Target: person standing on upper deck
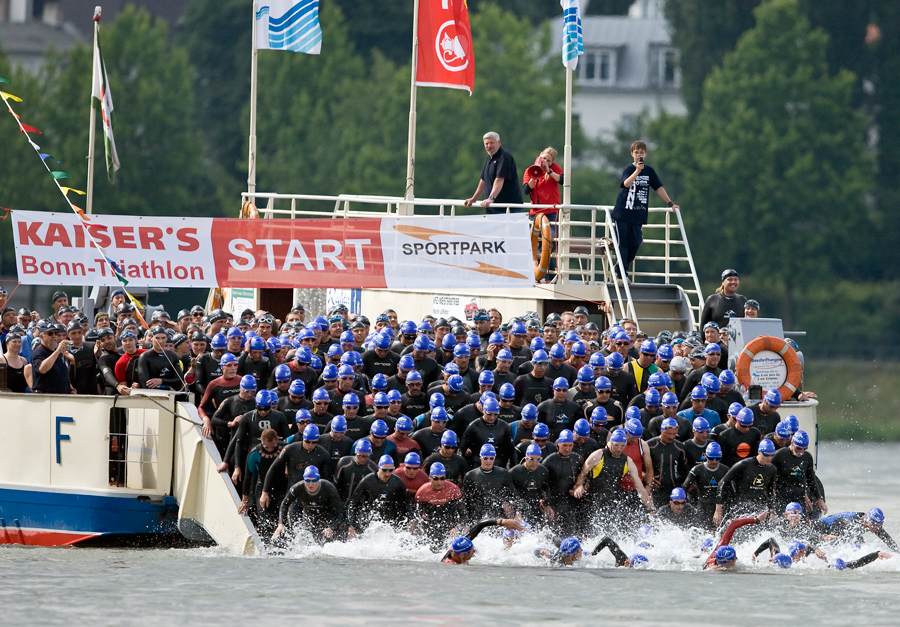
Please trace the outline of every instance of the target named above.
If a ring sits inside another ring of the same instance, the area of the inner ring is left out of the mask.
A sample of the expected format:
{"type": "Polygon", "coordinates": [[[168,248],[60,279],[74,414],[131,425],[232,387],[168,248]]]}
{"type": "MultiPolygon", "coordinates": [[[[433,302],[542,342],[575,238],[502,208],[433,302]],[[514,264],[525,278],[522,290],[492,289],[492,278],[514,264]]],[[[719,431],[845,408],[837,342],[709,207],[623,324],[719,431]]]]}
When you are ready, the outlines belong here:
{"type": "MultiPolygon", "coordinates": [[[[675,210],[680,209],[670,198],[663,186],[662,182],[653,168],[643,163],[648,150],[644,141],[635,141],[631,147],[631,154],[635,161],[624,168],[621,179],[620,189],[612,215],[614,221],[618,243],[618,254],[626,270],[626,276],[621,278],[627,279],[627,268],[632,264],[643,241],[642,232],[642,225],[648,222],[649,189],[654,189],[668,206],[675,210]]],[[[617,265],[616,271],[617,277],[620,271],[617,265]]]]}
{"type": "MultiPolygon", "coordinates": [[[[510,153],[502,148],[499,135],[495,132],[488,132],[483,136],[484,146],[488,156],[483,167],[480,181],[472,197],[465,200],[464,205],[468,207],[473,205],[479,196],[486,195],[480,204],[485,208],[487,214],[495,214],[506,213],[506,208],[492,208],[493,203],[523,204],[522,192],[514,158],[510,153]]],[[[512,208],[509,212],[518,212],[522,209],[512,208]]]]}

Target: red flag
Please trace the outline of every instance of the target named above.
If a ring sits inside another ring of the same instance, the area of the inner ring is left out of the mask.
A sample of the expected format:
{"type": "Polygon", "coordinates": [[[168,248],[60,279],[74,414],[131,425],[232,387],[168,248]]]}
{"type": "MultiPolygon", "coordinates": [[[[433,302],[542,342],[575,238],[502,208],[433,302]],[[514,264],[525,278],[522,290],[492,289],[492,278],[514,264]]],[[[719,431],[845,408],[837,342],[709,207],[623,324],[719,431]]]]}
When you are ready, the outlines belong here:
{"type": "Polygon", "coordinates": [[[420,0],[417,32],[418,41],[416,85],[444,87],[467,90],[471,96],[474,86],[474,57],[468,11],[466,0],[420,0]]]}
{"type": "Polygon", "coordinates": [[[42,132],[36,128],[27,124],[22,123],[22,132],[25,132],[37,134],[42,134],[42,132]]]}

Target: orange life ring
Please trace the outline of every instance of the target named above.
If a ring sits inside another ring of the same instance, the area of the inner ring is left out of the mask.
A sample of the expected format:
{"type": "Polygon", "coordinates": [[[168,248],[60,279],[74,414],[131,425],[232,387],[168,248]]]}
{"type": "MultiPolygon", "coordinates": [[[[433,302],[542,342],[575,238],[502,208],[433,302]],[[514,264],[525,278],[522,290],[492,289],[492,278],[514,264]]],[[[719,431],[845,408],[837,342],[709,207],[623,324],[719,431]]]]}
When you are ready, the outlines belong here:
{"type": "Polygon", "coordinates": [[[533,254],[535,281],[540,281],[546,276],[549,270],[549,263],[553,245],[552,231],[549,219],[547,218],[546,214],[537,214],[534,219],[531,226],[531,242],[533,254]],[[543,246],[540,252],[540,260],[539,257],[539,237],[543,242],[543,246]]]}
{"type": "Polygon", "coordinates": [[[760,336],[748,343],[737,358],[736,377],[743,386],[749,386],[751,382],[750,368],[753,357],[760,352],[767,350],[777,353],[784,361],[787,371],[786,379],[783,385],[778,390],[783,399],[789,399],[799,388],[802,377],[802,366],[799,357],[793,347],[784,340],[773,336],[760,336]]]}
{"type": "Polygon", "coordinates": [[[240,218],[259,218],[260,216],[259,212],[256,206],[250,201],[247,201],[243,203],[240,214],[240,218]]]}

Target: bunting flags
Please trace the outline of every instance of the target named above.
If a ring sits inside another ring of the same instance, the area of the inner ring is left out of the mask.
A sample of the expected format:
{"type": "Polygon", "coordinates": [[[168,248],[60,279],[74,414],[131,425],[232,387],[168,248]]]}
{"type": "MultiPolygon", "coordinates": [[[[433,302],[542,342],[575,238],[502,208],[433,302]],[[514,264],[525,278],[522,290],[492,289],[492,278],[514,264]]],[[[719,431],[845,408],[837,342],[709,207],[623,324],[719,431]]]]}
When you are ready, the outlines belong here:
{"type": "Polygon", "coordinates": [[[113,182],[115,171],[120,168],[120,164],[116,149],[113,133],[113,104],[105,64],[102,59],[98,34],[94,51],[92,102],[93,107],[100,110],[103,126],[108,179],[113,182]]]}
{"type": "Polygon", "coordinates": [[[580,0],[560,0],[563,11],[562,64],[570,70],[574,71],[577,67],[578,57],[584,54],[582,24],[580,14],[580,0]]]}
{"type": "MultiPolygon", "coordinates": [[[[39,145],[34,142],[30,135],[42,133],[38,129],[22,122],[20,117],[13,109],[10,102],[21,102],[20,98],[4,91],[0,91],[0,96],[22,132],[52,178],[72,211],[80,217],[84,234],[106,262],[116,277],[124,286],[128,286],[128,281],[119,267],[106,253],[93,236],[87,224],[90,220],[83,209],[75,205],[68,197],[68,192],[73,192],[79,195],[85,195],[84,191],[69,187],[62,186],[59,181],[70,177],[69,173],[59,170],[52,170],[46,161],[49,157],[58,164],[59,162],[47,153],[43,153],[39,145]]],[[[110,155],[115,158],[116,170],[118,167],[118,158],[115,154],[115,148],[112,142],[112,130],[110,125],[108,137],[112,148],[112,152],[107,152],[108,164],[110,155]]],[[[134,303],[137,308],[143,309],[142,305],[125,289],[126,296],[134,303]]],[[[137,309],[135,314],[144,328],[150,328],[137,309]]],[[[103,87],[108,82],[102,60],[99,65],[103,70],[103,87]]],[[[108,89],[101,89],[101,96],[106,100],[109,95],[108,89]]],[[[109,108],[101,111],[112,111],[112,100],[108,98],[109,108]]],[[[95,61],[99,60],[99,47],[95,52],[95,61]]],[[[9,84],[7,79],[0,77],[0,83],[9,84]]],[[[104,115],[104,126],[106,130],[107,115],[104,115]]],[[[105,100],[100,100],[102,107],[105,100]]]]}

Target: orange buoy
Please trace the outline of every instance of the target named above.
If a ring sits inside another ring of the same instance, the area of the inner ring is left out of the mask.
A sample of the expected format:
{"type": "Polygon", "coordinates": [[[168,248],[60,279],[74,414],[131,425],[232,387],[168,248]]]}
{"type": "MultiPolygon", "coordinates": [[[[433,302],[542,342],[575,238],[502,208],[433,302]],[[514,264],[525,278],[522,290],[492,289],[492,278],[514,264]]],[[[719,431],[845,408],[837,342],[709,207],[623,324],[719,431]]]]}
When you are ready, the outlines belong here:
{"type": "Polygon", "coordinates": [[[531,240],[533,255],[535,280],[540,281],[546,276],[549,270],[549,263],[553,245],[552,231],[550,221],[546,214],[537,214],[531,226],[531,240]],[[540,250],[540,260],[539,257],[539,239],[543,241],[543,245],[540,250]]]}
{"type": "Polygon", "coordinates": [[[240,214],[240,218],[259,218],[260,216],[259,212],[256,206],[250,201],[247,201],[243,203],[240,214]]]}
{"type": "Polygon", "coordinates": [[[741,352],[737,360],[736,375],[739,382],[746,387],[751,384],[751,374],[750,369],[753,358],[762,351],[770,351],[776,353],[783,359],[786,369],[786,379],[778,390],[783,399],[789,399],[799,388],[802,377],[802,366],[799,357],[793,347],[783,339],[771,336],[760,336],[748,343],[741,352]]]}

